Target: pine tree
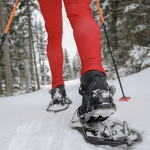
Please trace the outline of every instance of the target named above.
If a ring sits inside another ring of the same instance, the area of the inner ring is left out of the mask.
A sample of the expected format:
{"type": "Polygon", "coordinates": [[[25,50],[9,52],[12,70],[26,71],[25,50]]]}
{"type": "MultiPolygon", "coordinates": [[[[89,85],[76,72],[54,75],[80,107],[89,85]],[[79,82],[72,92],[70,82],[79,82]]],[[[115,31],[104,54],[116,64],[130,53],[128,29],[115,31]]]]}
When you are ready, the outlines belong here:
{"type": "MultiPolygon", "coordinates": [[[[24,60],[24,64],[27,66],[24,66],[24,70],[26,71],[25,76],[27,88],[27,92],[31,91],[35,91],[36,89],[36,84],[38,81],[34,79],[38,79],[37,74],[35,58],[37,56],[34,56],[34,49],[33,32],[33,22],[34,18],[33,14],[34,10],[38,8],[38,7],[35,0],[31,1],[28,0],[22,3],[21,1],[20,4],[18,8],[18,20],[19,24],[18,26],[19,34],[20,39],[22,36],[22,43],[21,43],[23,47],[17,47],[18,49],[22,48],[26,55],[25,56],[23,60],[24,60]]],[[[38,87],[39,89],[39,85],[38,83],[38,87]]]]}
{"type": "MultiPolygon", "coordinates": [[[[25,84],[26,82],[27,77],[25,76],[27,75],[26,68],[26,62],[28,62],[28,56],[27,39],[27,27],[26,18],[24,15],[23,11],[20,10],[20,3],[19,3],[16,11],[12,22],[10,27],[9,34],[9,44],[11,56],[12,69],[13,75],[13,81],[15,85],[14,88],[14,92],[23,91],[24,91],[24,87],[28,89],[28,84],[25,84]]],[[[8,11],[13,9],[13,4],[14,6],[15,1],[12,3],[7,3],[7,9],[8,11]]],[[[11,14],[11,11],[10,12],[11,14]]]]}
{"type": "Polygon", "coordinates": [[[35,34],[34,32],[35,39],[36,45],[35,43],[35,48],[38,53],[37,52],[38,58],[39,68],[39,72],[41,80],[41,84],[44,84],[42,85],[49,83],[51,79],[50,78],[48,74],[50,71],[48,67],[46,65],[47,60],[46,47],[47,46],[46,31],[44,30],[44,26],[41,21],[38,22],[37,20],[35,23],[35,34]]]}
{"type": "Polygon", "coordinates": [[[64,49],[64,57],[63,70],[63,76],[64,80],[70,80],[72,77],[71,68],[70,64],[69,55],[67,49],[64,49]]]}
{"type": "Polygon", "coordinates": [[[73,67],[72,68],[73,72],[73,76],[76,78],[80,76],[81,68],[81,63],[80,58],[77,50],[76,53],[76,54],[73,59],[72,65],[73,67]]]}
{"type": "Polygon", "coordinates": [[[149,49],[150,51],[149,45],[150,39],[147,33],[147,32],[149,28],[149,24],[148,24],[150,20],[148,16],[147,10],[150,9],[150,6],[147,4],[150,4],[148,1],[144,1],[139,0],[138,2],[134,0],[131,2],[133,3],[128,2],[126,7],[124,11],[127,16],[129,21],[125,21],[128,22],[128,29],[129,29],[131,33],[129,37],[130,37],[131,41],[131,45],[128,49],[128,53],[129,55],[126,65],[128,68],[132,68],[132,72],[138,72],[145,68],[150,66],[149,61],[148,61],[150,57],[149,54],[149,49]],[[144,5],[143,1],[144,2],[146,3],[144,5]]]}
{"type": "MultiPolygon", "coordinates": [[[[12,95],[13,95],[13,89],[12,74],[11,70],[10,55],[8,41],[7,37],[3,45],[3,50],[5,69],[4,68],[5,72],[5,78],[6,76],[5,80],[6,94],[7,96],[12,95]]],[[[2,32],[3,34],[7,23],[6,22],[6,12],[4,8],[5,8],[5,2],[1,0],[0,3],[0,19],[2,32]]]]}
{"type": "MultiPolygon", "coordinates": [[[[111,1],[107,0],[101,0],[100,2],[102,10],[104,16],[105,24],[106,25],[109,38],[112,48],[113,52],[114,52],[117,64],[119,70],[123,68],[124,68],[125,74],[127,75],[145,68],[149,66],[148,63],[145,62],[149,57],[148,53],[149,51],[150,36],[149,35],[149,25],[150,19],[148,13],[150,9],[150,6],[148,0],[143,0],[145,1],[140,0],[136,1],[137,0],[125,0],[127,1],[115,0],[111,1]],[[137,62],[136,60],[137,58],[141,59],[138,61],[143,61],[146,63],[140,65],[137,70],[133,66],[128,64],[133,64],[133,62],[137,62]],[[134,54],[135,50],[135,46],[136,47],[137,53],[139,56],[135,58],[135,57],[131,55],[134,54]],[[141,54],[142,49],[146,52],[142,53],[141,54]]],[[[109,50],[107,47],[107,43],[104,33],[103,35],[103,30],[101,30],[102,35],[102,53],[104,64],[107,64],[107,66],[113,75],[114,69],[113,64],[111,59],[109,50]]],[[[92,11],[93,16],[100,26],[101,27],[100,19],[95,1],[93,0],[92,1],[92,5],[91,5],[93,12],[92,11]]]]}
{"type": "MultiPolygon", "coordinates": [[[[10,56],[12,71],[13,82],[15,86],[14,87],[14,92],[16,93],[21,90],[21,91],[26,92],[30,92],[40,88],[40,82],[39,75],[41,75],[42,84],[48,83],[50,82],[49,71],[48,67],[46,65],[47,58],[46,55],[46,38],[45,31],[41,31],[39,32],[37,27],[36,28],[35,25],[35,15],[34,11],[39,9],[38,2],[35,0],[29,1],[31,0],[29,0],[22,2],[21,0],[19,3],[12,22],[9,30],[9,34],[7,36],[7,42],[9,46],[10,56]],[[38,62],[37,55],[39,59],[39,55],[41,60],[42,61],[38,62]],[[43,37],[44,40],[40,41],[43,37]]],[[[15,1],[16,0],[11,0],[13,1],[5,1],[7,13],[7,17],[6,18],[10,17],[10,14],[13,8],[15,1]]],[[[3,59],[1,59],[0,62],[2,65],[0,69],[1,79],[1,84],[0,89],[3,85],[4,75],[3,76],[4,68],[5,64],[3,59]]],[[[37,23],[36,27],[40,24],[41,23],[37,23]]],[[[42,24],[41,28],[44,28],[42,24]]],[[[0,19],[2,18],[1,16],[0,19]]]]}

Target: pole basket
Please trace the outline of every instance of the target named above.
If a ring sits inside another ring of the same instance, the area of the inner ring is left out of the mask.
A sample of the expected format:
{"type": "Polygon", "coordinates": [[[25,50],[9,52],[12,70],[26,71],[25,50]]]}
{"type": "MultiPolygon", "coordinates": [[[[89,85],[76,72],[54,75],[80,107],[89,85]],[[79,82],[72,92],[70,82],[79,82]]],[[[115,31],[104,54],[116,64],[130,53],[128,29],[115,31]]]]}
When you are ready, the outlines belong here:
{"type": "Polygon", "coordinates": [[[128,101],[132,98],[130,97],[123,97],[118,100],[120,101],[128,101]]]}

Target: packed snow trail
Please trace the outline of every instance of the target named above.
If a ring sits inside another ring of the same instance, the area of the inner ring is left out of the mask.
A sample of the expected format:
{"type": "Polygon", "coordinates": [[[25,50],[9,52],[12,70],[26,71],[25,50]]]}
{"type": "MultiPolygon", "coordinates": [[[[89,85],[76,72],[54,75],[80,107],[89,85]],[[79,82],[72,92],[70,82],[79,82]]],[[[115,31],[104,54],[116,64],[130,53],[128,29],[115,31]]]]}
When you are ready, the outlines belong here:
{"type": "Polygon", "coordinates": [[[122,121],[126,120],[129,126],[137,130],[142,134],[143,138],[143,142],[135,145],[130,148],[123,146],[117,148],[113,148],[109,146],[94,146],[86,143],[81,135],[76,131],[71,129],[71,123],[70,121],[75,111],[81,103],[81,97],[78,93],[78,88],[80,83],[79,80],[74,80],[66,82],[66,88],[68,96],[73,102],[67,110],[58,113],[46,112],[46,109],[51,99],[48,91],[50,88],[50,86],[45,86],[40,90],[32,93],[9,97],[4,98],[0,98],[0,150],[122,150],[126,149],[139,150],[149,150],[150,144],[149,142],[150,132],[149,128],[150,124],[150,116],[149,118],[150,110],[149,108],[150,104],[150,92],[149,88],[150,82],[149,75],[150,77],[150,67],[141,72],[121,79],[125,92],[126,96],[131,96],[131,100],[128,102],[119,102],[119,98],[122,96],[119,85],[117,80],[113,81],[109,81],[109,85],[115,85],[117,91],[114,97],[115,102],[117,106],[117,111],[114,115],[109,118],[112,120],[118,120],[122,121]]]}

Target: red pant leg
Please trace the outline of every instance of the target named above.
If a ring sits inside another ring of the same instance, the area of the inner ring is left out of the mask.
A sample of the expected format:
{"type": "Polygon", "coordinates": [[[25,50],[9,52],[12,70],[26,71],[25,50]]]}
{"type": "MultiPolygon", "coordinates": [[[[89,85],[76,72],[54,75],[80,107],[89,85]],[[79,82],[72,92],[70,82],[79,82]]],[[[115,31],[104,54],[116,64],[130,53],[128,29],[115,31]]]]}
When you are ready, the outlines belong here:
{"type": "Polygon", "coordinates": [[[73,28],[74,36],[77,46],[78,50],[81,60],[82,66],[82,70],[81,75],[91,70],[99,70],[105,73],[106,74],[102,66],[101,51],[101,39],[100,30],[98,25],[91,14],[91,10],[90,6],[91,0],[64,0],[66,11],[72,27],[73,28]]]}
{"type": "MultiPolygon", "coordinates": [[[[64,0],[65,5],[68,17],[74,31],[74,35],[78,49],[81,60],[82,66],[82,70],[81,75],[85,73],[90,70],[99,70],[105,72],[103,68],[102,69],[101,56],[101,43],[99,26],[93,18],[91,14],[90,4],[90,0],[64,0]]],[[[62,76],[63,56],[61,43],[62,41],[62,14],[61,10],[62,8],[62,4],[61,0],[39,0],[40,5],[43,16],[45,20],[45,23],[46,29],[48,33],[48,41],[47,52],[50,65],[52,74],[52,88],[55,88],[57,85],[64,84],[64,82],[62,76]]]]}
{"type": "Polygon", "coordinates": [[[39,0],[40,7],[45,21],[45,26],[48,34],[48,38],[47,53],[48,58],[51,70],[52,76],[52,88],[54,89],[57,85],[61,85],[64,84],[63,77],[62,78],[63,62],[63,52],[61,42],[62,44],[62,0],[39,0]]]}

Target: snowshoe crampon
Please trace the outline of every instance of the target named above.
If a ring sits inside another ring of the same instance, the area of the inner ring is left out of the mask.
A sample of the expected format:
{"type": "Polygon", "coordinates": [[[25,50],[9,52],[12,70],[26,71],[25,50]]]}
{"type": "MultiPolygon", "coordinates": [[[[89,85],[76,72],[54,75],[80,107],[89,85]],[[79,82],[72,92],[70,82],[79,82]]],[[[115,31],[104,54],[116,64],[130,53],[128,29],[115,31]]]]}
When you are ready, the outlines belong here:
{"type": "Polygon", "coordinates": [[[74,125],[77,123],[72,123],[74,124],[72,128],[79,131],[83,136],[86,142],[95,145],[108,145],[114,147],[122,145],[132,146],[134,143],[142,141],[142,139],[141,135],[137,132],[129,128],[129,127],[126,122],[125,120],[122,124],[114,122],[110,125],[102,123],[103,122],[97,123],[100,125],[92,126],[90,124],[86,124],[79,126],[81,125],[74,125]]]}

